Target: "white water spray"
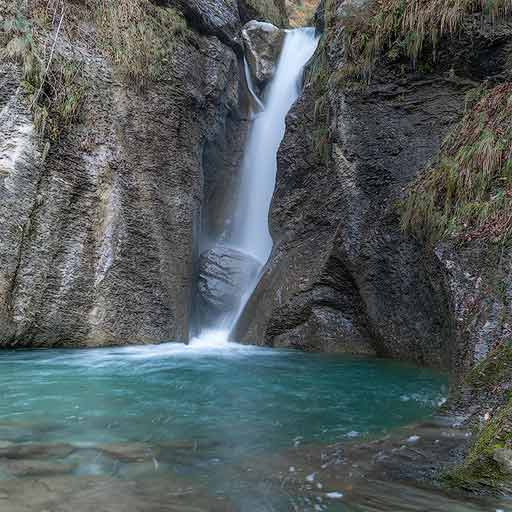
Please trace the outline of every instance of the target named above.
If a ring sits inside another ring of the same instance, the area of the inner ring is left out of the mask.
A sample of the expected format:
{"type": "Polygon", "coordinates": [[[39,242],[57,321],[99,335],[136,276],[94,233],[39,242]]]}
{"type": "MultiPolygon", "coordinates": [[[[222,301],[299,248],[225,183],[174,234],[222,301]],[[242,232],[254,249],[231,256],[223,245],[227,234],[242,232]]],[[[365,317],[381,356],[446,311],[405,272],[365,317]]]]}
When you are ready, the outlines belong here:
{"type": "MultiPolygon", "coordinates": [[[[233,232],[231,238],[225,244],[252,257],[259,262],[259,270],[256,276],[245,283],[238,309],[228,313],[221,319],[215,329],[215,341],[212,336],[212,331],[203,331],[200,336],[200,340],[193,340],[192,343],[203,343],[207,340],[211,343],[226,343],[231,332],[261,277],[261,272],[271,253],[273,242],[269,231],[268,218],[277,173],[277,151],[285,133],[285,118],[300,93],[304,67],[315,52],[318,42],[314,29],[306,28],[287,31],[282,50],[273,80],[270,84],[263,106],[263,111],[257,114],[252,124],[243,160],[240,187],[236,209],[233,218],[233,232]]],[[[251,95],[255,95],[246,63],[247,80],[251,95]]]]}

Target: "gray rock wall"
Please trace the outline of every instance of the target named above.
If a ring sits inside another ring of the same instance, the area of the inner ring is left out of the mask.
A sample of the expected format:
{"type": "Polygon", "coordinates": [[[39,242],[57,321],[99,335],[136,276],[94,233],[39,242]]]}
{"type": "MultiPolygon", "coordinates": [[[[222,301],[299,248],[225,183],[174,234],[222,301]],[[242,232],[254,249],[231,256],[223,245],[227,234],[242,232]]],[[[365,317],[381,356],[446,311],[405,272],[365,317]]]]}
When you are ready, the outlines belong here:
{"type": "Polygon", "coordinates": [[[460,365],[462,350],[474,350],[459,331],[452,285],[448,285],[446,262],[429,248],[400,231],[398,206],[404,190],[438,153],[442,140],[464,111],[465,93],[483,79],[502,74],[510,27],[506,23],[490,37],[484,26],[470,44],[463,37],[440,49],[436,69],[430,72],[404,73],[389,63],[380,63],[369,87],[346,88],[336,77],[343,64],[342,36],[337,23],[320,48],[312,74],[324,75],[322,87],[314,80],[307,81],[305,92],[288,117],[286,135],[279,152],[277,182],[270,218],[275,246],[265,273],[237,328],[238,337],[249,342],[306,349],[378,354],[436,366],[455,368],[460,365]],[[322,102],[327,113],[319,120],[322,102]],[[322,137],[328,141],[324,148],[318,141],[322,137]],[[317,70],[322,58],[324,69],[317,70]]]}
{"type": "MultiPolygon", "coordinates": [[[[215,217],[222,218],[223,189],[217,184],[232,183],[245,133],[244,90],[238,53],[241,25],[238,3],[226,2],[169,3],[182,8],[192,30],[181,40],[165,64],[161,78],[141,93],[121,82],[105,55],[79,41],[60,41],[57,52],[66,52],[72,42],[74,56],[83,64],[87,95],[80,122],[67,129],[43,162],[40,143],[32,126],[33,120],[20,84],[20,71],[13,63],[0,62],[0,347],[83,345],[81,346],[187,340],[191,327],[197,236],[203,223],[215,224],[215,217]]],[[[85,21],[84,31],[95,30],[85,21]]]]}

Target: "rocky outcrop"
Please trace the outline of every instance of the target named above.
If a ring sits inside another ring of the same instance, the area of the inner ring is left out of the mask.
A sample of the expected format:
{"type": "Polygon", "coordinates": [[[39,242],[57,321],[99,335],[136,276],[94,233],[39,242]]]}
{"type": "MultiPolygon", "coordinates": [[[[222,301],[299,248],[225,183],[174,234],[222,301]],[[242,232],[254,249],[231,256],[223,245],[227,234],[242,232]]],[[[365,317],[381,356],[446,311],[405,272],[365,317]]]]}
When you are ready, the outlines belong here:
{"type": "Polygon", "coordinates": [[[453,288],[445,261],[413,236],[401,232],[399,205],[405,189],[438,153],[443,139],[463,113],[466,93],[480,83],[483,78],[501,80],[506,69],[510,28],[505,21],[496,27],[484,24],[469,36],[473,45],[470,53],[463,35],[439,48],[435,65],[420,72],[386,57],[373,68],[370,84],[365,86],[346,78],[343,23],[341,17],[343,2],[327,2],[330,12],[317,18],[331,24],[309,73],[304,94],[287,118],[287,132],[279,153],[277,182],[270,219],[275,248],[262,279],[238,326],[238,335],[245,340],[279,346],[293,346],[307,349],[367,353],[373,350],[382,355],[456,369],[460,364],[465,350],[475,354],[473,342],[468,343],[458,325],[453,288]]]}
{"type": "Polygon", "coordinates": [[[288,17],[285,0],[239,0],[239,10],[241,19],[244,24],[252,20],[263,21],[267,21],[279,27],[286,27],[288,24],[288,17]]]}
{"type": "Polygon", "coordinates": [[[243,27],[242,34],[245,51],[245,55],[254,81],[260,89],[272,79],[282,47],[284,40],[284,32],[270,23],[251,21],[243,27]]]}
{"type": "MultiPolygon", "coordinates": [[[[237,168],[247,122],[244,112],[244,89],[239,55],[241,23],[237,1],[209,2],[168,1],[144,15],[159,24],[147,27],[146,36],[162,44],[155,50],[153,42],[140,41],[126,62],[122,51],[114,54],[109,50],[120,40],[131,44],[138,36],[129,25],[119,35],[102,27],[111,13],[98,20],[82,5],[67,6],[62,28],[57,15],[52,34],[38,33],[38,41],[47,36],[48,49],[54,46],[53,60],[73,63],[73,74],[60,77],[63,81],[80,77],[80,91],[85,99],[80,104],[80,114],[57,130],[53,123],[35,127],[26,88],[20,84],[22,68],[4,55],[0,67],[0,120],[0,343],[1,347],[124,344],[188,339],[195,274],[196,236],[203,222],[213,224],[220,207],[218,184],[228,182],[237,168]],[[187,29],[179,13],[167,15],[172,7],[181,10],[188,23],[187,29]],[[134,67],[144,60],[147,50],[148,64],[134,67]]],[[[22,34],[6,34],[19,39],[22,50],[31,51],[22,34]]],[[[47,107],[55,110],[59,105],[54,98],[47,107]]],[[[62,117],[72,107],[62,104],[62,117]]],[[[46,90],[36,100],[44,103],[46,90]]],[[[3,18],[15,15],[4,9],[3,18]]]]}
{"type": "Polygon", "coordinates": [[[201,33],[217,36],[220,40],[234,48],[237,52],[241,52],[240,26],[252,20],[270,22],[280,27],[286,26],[288,21],[284,0],[161,0],[167,5],[178,8],[183,12],[189,24],[201,33]]]}

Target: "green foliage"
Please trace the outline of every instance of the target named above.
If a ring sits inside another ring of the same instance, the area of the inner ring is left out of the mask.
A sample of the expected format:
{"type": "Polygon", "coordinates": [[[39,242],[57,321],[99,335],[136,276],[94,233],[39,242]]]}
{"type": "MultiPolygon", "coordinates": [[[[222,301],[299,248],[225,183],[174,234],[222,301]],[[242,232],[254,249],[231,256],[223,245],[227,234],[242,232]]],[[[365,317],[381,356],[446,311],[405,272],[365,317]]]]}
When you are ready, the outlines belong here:
{"type": "Polygon", "coordinates": [[[457,237],[467,241],[476,238],[502,243],[510,242],[512,234],[512,83],[506,83],[486,92],[479,90],[472,93],[467,102],[468,106],[473,105],[453,132],[444,143],[438,161],[424,172],[409,191],[403,205],[402,214],[402,228],[422,239],[433,243],[442,238],[457,237]]]}
{"type": "Polygon", "coordinates": [[[163,68],[172,54],[178,39],[186,34],[187,28],[184,18],[173,9],[158,6],[147,0],[89,0],[89,4],[94,13],[99,37],[99,44],[108,54],[125,81],[140,90],[146,88],[150,82],[160,79],[163,68]]]}
{"type": "MultiPolygon", "coordinates": [[[[344,28],[344,43],[347,62],[345,69],[346,77],[370,81],[375,62],[384,55],[392,61],[407,59],[415,69],[422,55],[424,61],[429,57],[435,62],[439,43],[444,36],[452,36],[460,32],[468,15],[473,14],[496,21],[512,13],[512,3],[508,0],[373,0],[361,6],[348,6],[340,22],[344,28]]],[[[479,20],[473,19],[474,27],[478,26],[479,20]]]]}

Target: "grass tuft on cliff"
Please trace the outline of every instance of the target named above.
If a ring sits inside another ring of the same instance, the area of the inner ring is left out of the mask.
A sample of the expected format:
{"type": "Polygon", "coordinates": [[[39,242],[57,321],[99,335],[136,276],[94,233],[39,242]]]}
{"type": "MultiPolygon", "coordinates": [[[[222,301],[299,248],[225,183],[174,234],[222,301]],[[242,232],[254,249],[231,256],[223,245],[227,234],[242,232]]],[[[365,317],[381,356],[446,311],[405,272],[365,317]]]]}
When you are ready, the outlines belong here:
{"type": "Polygon", "coordinates": [[[312,87],[315,100],[313,126],[313,135],[315,151],[322,162],[327,163],[331,151],[329,125],[330,127],[330,114],[328,93],[329,91],[329,81],[332,73],[330,68],[328,55],[329,51],[329,42],[331,39],[331,32],[334,28],[335,14],[336,5],[335,0],[325,0],[324,5],[324,30],[314,56],[306,69],[305,81],[308,86],[312,87]]]}
{"type": "Polygon", "coordinates": [[[84,61],[74,44],[97,47],[111,59],[115,70],[124,82],[142,92],[150,82],[158,80],[175,47],[177,41],[188,30],[185,21],[174,9],[157,6],[149,0],[87,0],[83,3],[75,5],[61,0],[17,0],[2,14],[3,20],[0,35],[2,46],[1,58],[17,62],[22,66],[22,82],[34,115],[34,125],[40,136],[50,142],[57,140],[66,128],[79,121],[87,89],[84,74],[84,61]],[[80,26],[84,19],[92,20],[96,30],[89,35],[80,26]]]}
{"type": "Polygon", "coordinates": [[[367,81],[371,79],[372,71],[378,59],[385,55],[393,61],[403,58],[408,59],[415,68],[422,57],[429,56],[431,61],[435,62],[439,43],[445,36],[454,36],[463,29],[465,20],[477,27],[484,18],[494,22],[512,14],[512,2],[508,0],[373,0],[361,6],[347,6],[341,20],[344,30],[344,42],[347,62],[339,78],[353,78],[367,81]],[[468,15],[475,15],[472,19],[468,21],[468,15]]]}
{"type": "Polygon", "coordinates": [[[402,216],[402,228],[420,238],[433,243],[440,239],[453,237],[467,241],[475,239],[482,239],[492,242],[509,243],[512,239],[512,83],[506,83],[489,90],[479,89],[471,95],[466,113],[459,124],[443,144],[438,160],[419,177],[409,191],[403,205],[402,216]]]}

